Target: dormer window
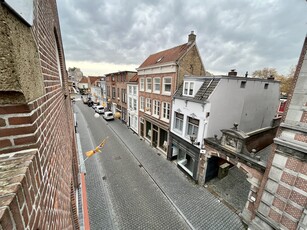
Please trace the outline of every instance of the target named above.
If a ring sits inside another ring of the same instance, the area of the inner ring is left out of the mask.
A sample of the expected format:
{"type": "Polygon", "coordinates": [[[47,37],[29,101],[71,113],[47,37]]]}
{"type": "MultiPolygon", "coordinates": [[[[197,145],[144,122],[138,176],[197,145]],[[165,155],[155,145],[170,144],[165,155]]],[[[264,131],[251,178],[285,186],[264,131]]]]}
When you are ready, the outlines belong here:
{"type": "Polygon", "coordinates": [[[194,94],[194,82],[184,82],[184,84],[183,95],[188,96],[193,96],[194,94]]]}

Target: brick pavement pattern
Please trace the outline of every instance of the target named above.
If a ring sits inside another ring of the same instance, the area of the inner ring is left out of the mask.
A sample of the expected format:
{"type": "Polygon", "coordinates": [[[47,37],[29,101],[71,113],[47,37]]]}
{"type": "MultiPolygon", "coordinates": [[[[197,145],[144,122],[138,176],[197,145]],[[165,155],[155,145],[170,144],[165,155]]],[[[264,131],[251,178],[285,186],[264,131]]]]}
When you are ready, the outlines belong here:
{"type": "MultiPolygon", "coordinates": [[[[168,161],[153,148],[146,143],[118,120],[107,122],[101,119],[97,121],[90,119],[86,121],[92,130],[98,122],[104,124],[99,124],[105,135],[111,136],[115,134],[118,138],[110,138],[104,150],[107,154],[102,153],[94,156],[91,160],[87,161],[87,179],[89,182],[88,186],[94,186],[91,191],[95,193],[92,198],[88,194],[90,218],[97,211],[92,208],[94,196],[103,196],[101,192],[104,189],[95,189],[99,182],[94,179],[95,178],[104,176],[103,185],[106,192],[104,200],[109,200],[109,205],[102,202],[102,207],[99,209],[113,209],[109,214],[112,219],[112,227],[115,229],[188,229],[191,227],[195,229],[227,229],[231,229],[235,230],[244,228],[240,218],[204,188],[197,185],[192,182],[178,169],[174,163],[168,161]],[[106,172],[89,178],[90,168],[97,166],[89,165],[94,160],[106,172]],[[106,124],[108,128],[103,129],[106,124]]],[[[104,217],[94,217],[91,221],[91,225],[93,229],[103,229],[101,228],[93,228],[93,226],[100,226],[103,221],[109,217],[100,215],[104,217]]],[[[90,113],[93,118],[93,111],[80,103],[78,107],[84,113],[90,113]]],[[[98,134],[93,133],[93,138],[97,144],[101,139],[98,134]]]]}

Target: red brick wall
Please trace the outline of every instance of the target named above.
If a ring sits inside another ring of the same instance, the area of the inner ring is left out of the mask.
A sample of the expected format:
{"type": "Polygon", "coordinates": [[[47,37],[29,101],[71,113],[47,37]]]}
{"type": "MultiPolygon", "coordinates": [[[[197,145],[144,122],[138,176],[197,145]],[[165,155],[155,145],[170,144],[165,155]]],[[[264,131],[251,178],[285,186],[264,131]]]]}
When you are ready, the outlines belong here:
{"type": "MultiPolygon", "coordinates": [[[[76,151],[74,138],[73,119],[71,104],[67,91],[67,80],[62,43],[55,0],[38,1],[34,1],[34,23],[31,28],[40,57],[42,77],[45,94],[33,101],[20,105],[0,105],[0,164],[6,164],[13,152],[20,151],[18,156],[24,158],[30,154],[27,150],[32,149],[33,159],[29,160],[29,166],[24,168],[25,174],[14,177],[20,185],[11,192],[10,199],[3,204],[10,208],[0,209],[0,226],[4,229],[9,229],[14,225],[19,229],[47,229],[51,227],[55,229],[71,229],[79,224],[73,222],[72,212],[76,205],[71,203],[72,183],[77,181],[73,171],[73,166],[76,173],[76,151]],[[58,47],[62,78],[60,79],[56,54],[56,42],[58,47]],[[63,86],[59,83],[63,80],[63,86]]],[[[13,172],[9,171],[4,179],[8,180],[13,172]]],[[[0,200],[4,199],[5,194],[0,194],[0,200]]]]}

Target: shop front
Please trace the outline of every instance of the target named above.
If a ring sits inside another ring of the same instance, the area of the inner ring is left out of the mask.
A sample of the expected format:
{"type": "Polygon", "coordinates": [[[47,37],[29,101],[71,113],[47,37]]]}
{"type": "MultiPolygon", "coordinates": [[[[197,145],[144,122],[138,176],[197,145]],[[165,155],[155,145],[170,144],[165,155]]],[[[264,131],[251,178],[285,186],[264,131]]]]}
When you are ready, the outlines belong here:
{"type": "Polygon", "coordinates": [[[172,133],[170,133],[170,145],[171,147],[169,152],[168,159],[177,159],[177,166],[183,171],[196,181],[198,180],[198,169],[200,154],[200,149],[188,142],[184,140],[172,133]]]}
{"type": "Polygon", "coordinates": [[[166,124],[162,124],[148,117],[145,117],[143,123],[141,120],[141,134],[143,134],[146,141],[147,141],[154,147],[166,154],[168,149],[168,128],[166,124]]]}

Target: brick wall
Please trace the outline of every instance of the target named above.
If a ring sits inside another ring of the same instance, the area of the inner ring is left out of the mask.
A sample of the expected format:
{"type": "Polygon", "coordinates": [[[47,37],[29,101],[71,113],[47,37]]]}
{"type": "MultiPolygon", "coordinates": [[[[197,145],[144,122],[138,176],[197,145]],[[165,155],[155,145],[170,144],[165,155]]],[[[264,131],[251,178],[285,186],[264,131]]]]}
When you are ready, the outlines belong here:
{"type": "Polygon", "coordinates": [[[277,137],[274,140],[275,144],[275,148],[269,159],[267,167],[256,204],[257,215],[250,225],[250,229],[268,229],[264,227],[287,229],[307,229],[307,172],[306,153],[307,134],[304,128],[299,127],[306,127],[306,113],[302,112],[307,103],[305,100],[304,92],[306,92],[306,79],[304,74],[306,70],[307,37],[306,37],[294,76],[294,83],[288,98],[288,102],[282,119],[282,123],[277,133],[277,137]]]}
{"type": "MultiPolygon", "coordinates": [[[[13,104],[7,103],[0,106],[0,164],[2,168],[0,178],[1,182],[0,195],[1,204],[0,209],[0,229],[10,229],[14,227],[18,229],[47,229],[51,226],[55,229],[71,229],[78,226],[75,216],[75,203],[70,202],[74,199],[74,189],[78,182],[76,174],[77,170],[76,151],[74,136],[73,119],[71,104],[67,91],[67,80],[61,36],[55,0],[48,0],[42,1],[36,0],[34,4],[34,19],[33,26],[28,28],[33,34],[33,40],[37,46],[36,48],[39,55],[39,61],[41,68],[41,76],[38,80],[42,81],[43,95],[34,99],[21,104],[13,104]],[[61,67],[60,73],[57,65],[61,67]]],[[[24,84],[22,79],[29,77],[31,72],[19,76],[20,84],[24,84]]],[[[30,91],[41,90],[35,88],[30,86],[30,91]]],[[[20,22],[16,15],[16,24],[20,22]]],[[[14,46],[21,45],[15,42],[14,46]]]]}

